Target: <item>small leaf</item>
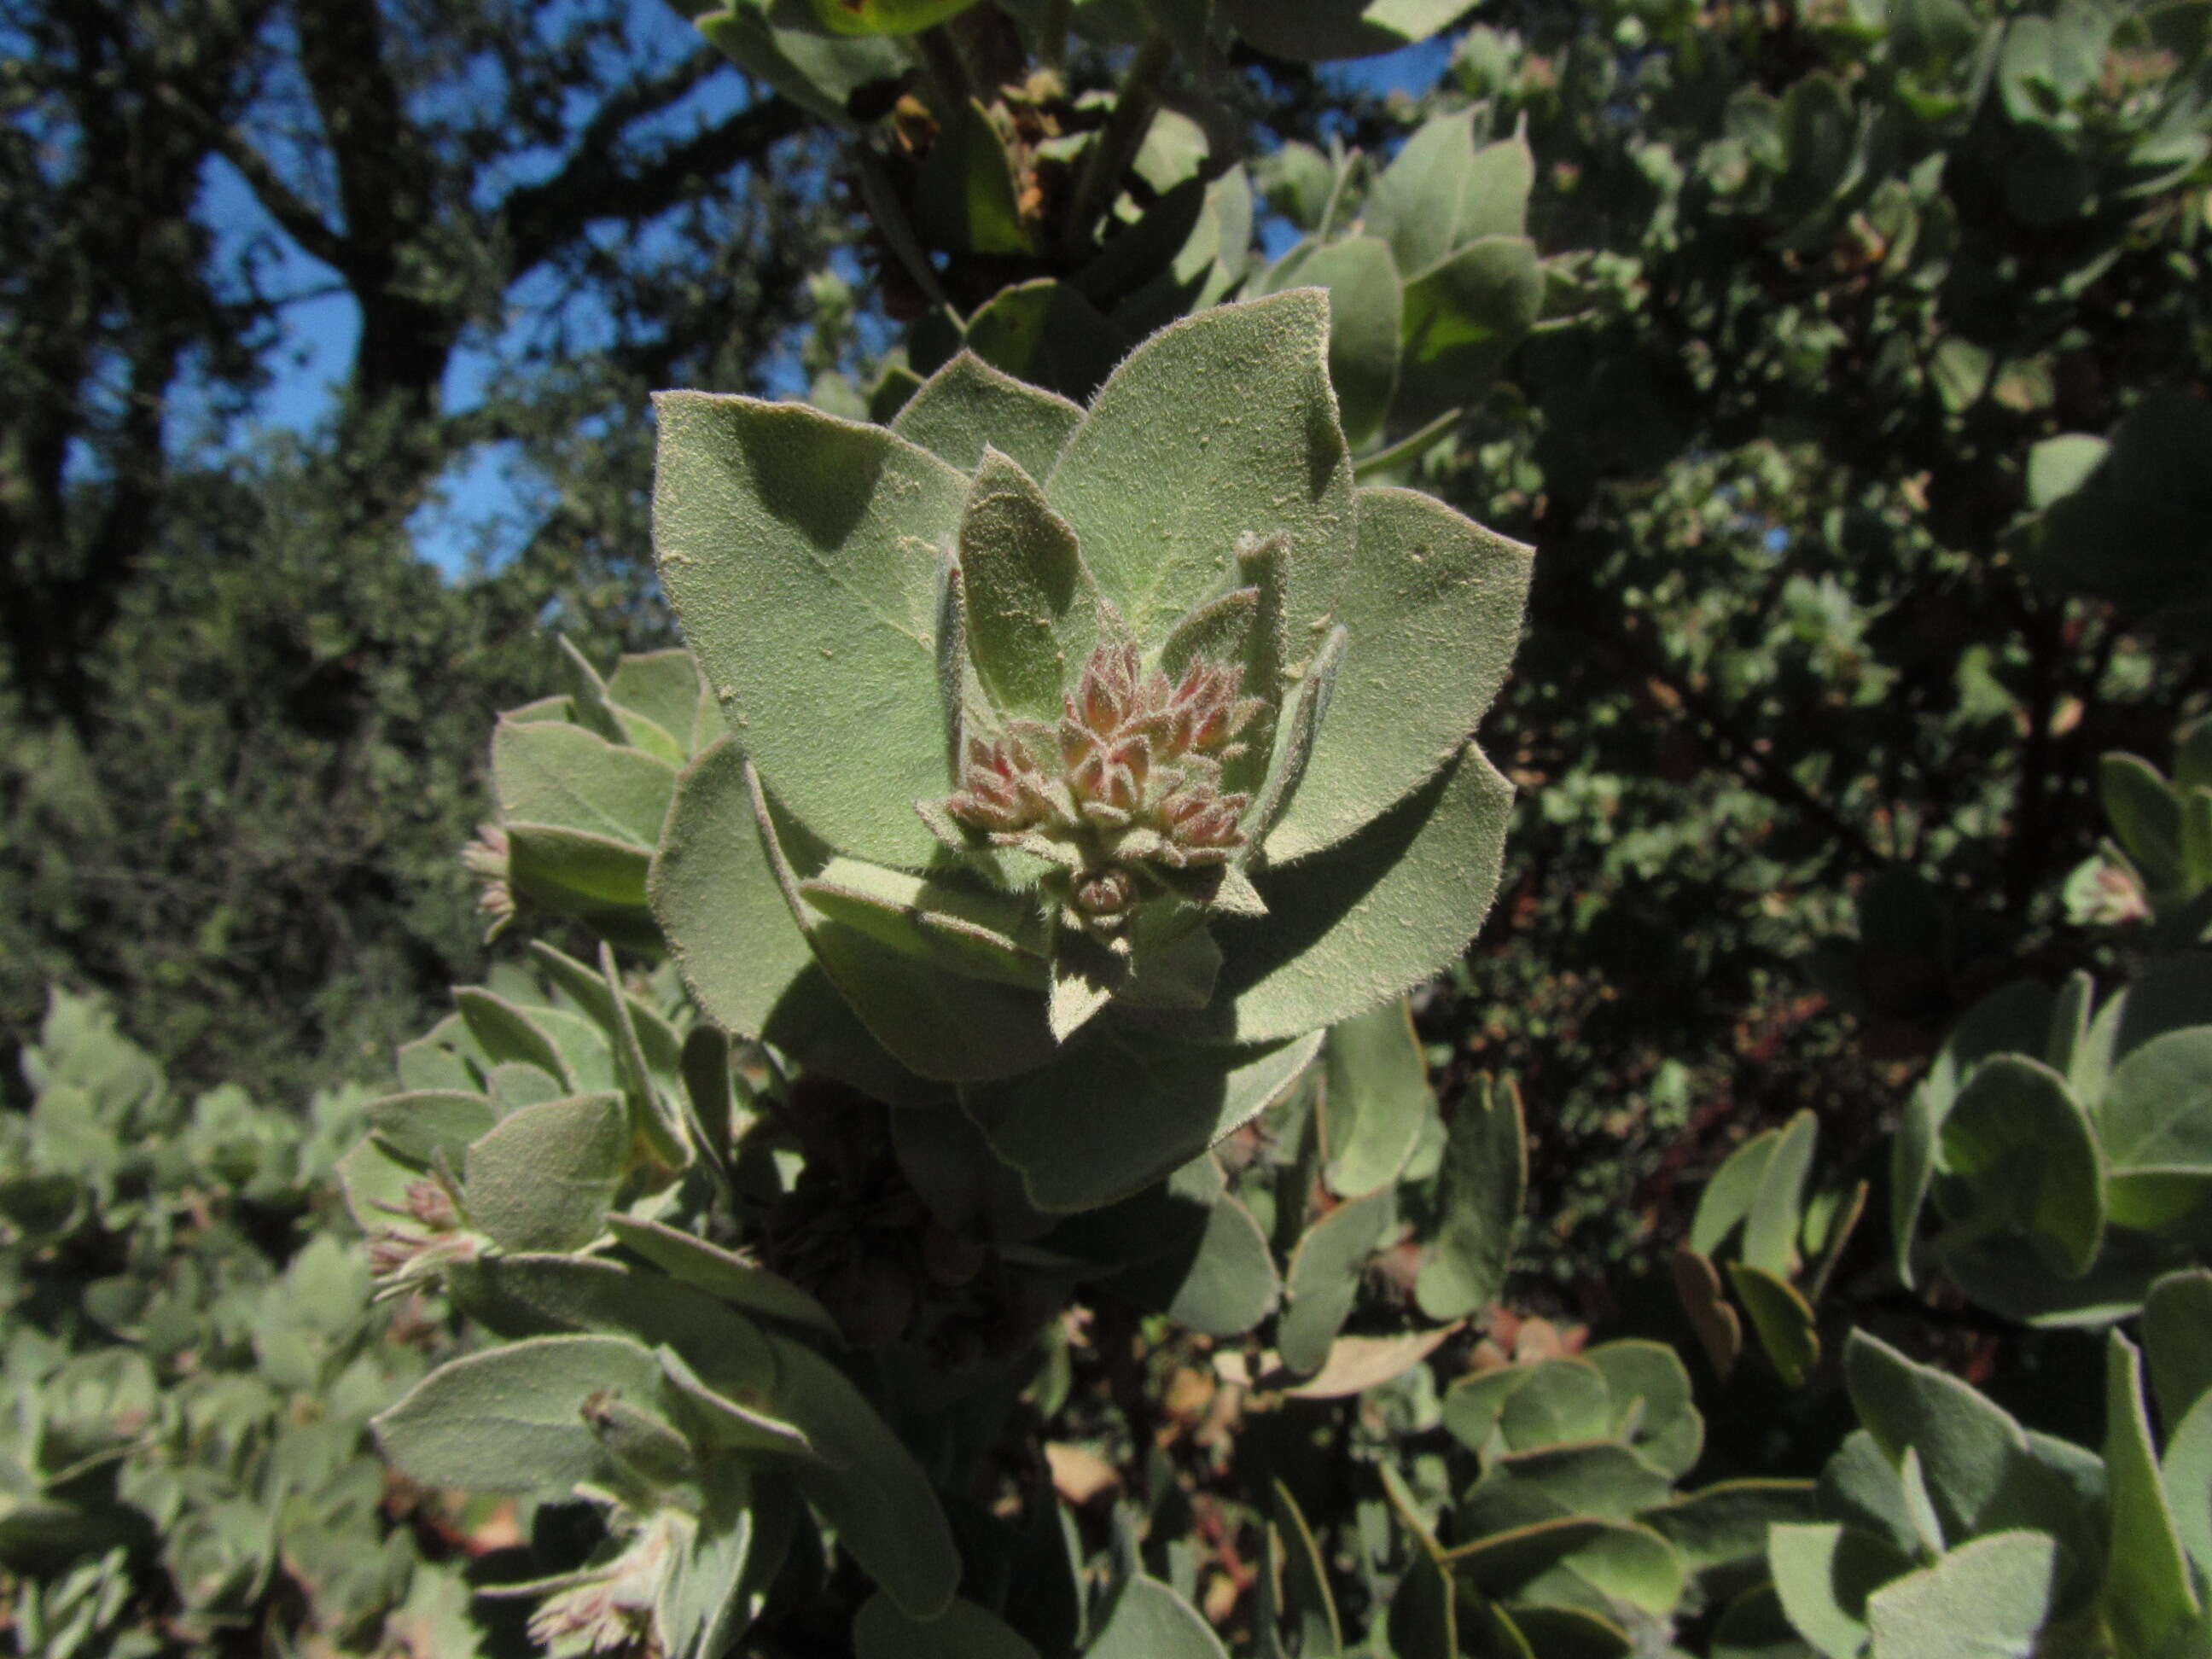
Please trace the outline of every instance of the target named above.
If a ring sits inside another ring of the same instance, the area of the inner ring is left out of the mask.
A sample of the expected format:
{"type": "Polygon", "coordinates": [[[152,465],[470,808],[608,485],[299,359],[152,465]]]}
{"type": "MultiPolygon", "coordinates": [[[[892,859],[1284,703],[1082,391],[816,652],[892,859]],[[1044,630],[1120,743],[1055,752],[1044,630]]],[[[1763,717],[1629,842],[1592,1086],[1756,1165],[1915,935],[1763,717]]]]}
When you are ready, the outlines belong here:
{"type": "Polygon", "coordinates": [[[1097,603],[1072,530],[1048,504],[1042,489],[1009,457],[987,445],[963,509],[958,537],[969,652],[985,690],[1001,711],[1052,722],[1060,715],[1063,687],[1072,685],[1099,631],[1097,603]]]}
{"type": "Polygon", "coordinates": [[[1706,1182],[1692,1218],[1689,1248],[1702,1255],[1713,1255],[1750,1212],[1763,1183],[1766,1169],[1780,1141],[1782,1131],[1771,1127],[1757,1133],[1735,1147],[1706,1182]]]}
{"type": "Polygon", "coordinates": [[[2179,886],[2182,879],[2182,816],[2179,799],[2166,780],[2149,763],[2131,754],[2110,751],[2099,758],[2099,776],[2101,803],[2116,836],[2154,893],[2179,886]]]}
{"type": "Polygon", "coordinates": [[[1011,896],[978,890],[941,878],[915,875],[849,859],[832,858],[815,875],[797,884],[809,905],[825,918],[847,924],[899,953],[949,973],[1029,988],[1042,988],[1048,976],[1041,922],[1033,904],[1011,896]]]}
{"type": "Polygon", "coordinates": [[[2094,1131],[2060,1076],[2025,1054],[1990,1056],[1975,1070],[1942,1125],[1939,1141],[1942,1164],[1973,1194],[1976,1225],[2002,1222],[2027,1237],[2051,1270],[2067,1279],[2080,1278],[2094,1261],[2103,1237],[2105,1218],[2104,1174],[2094,1131]]]}
{"type": "Polygon", "coordinates": [[[2177,1425],[2206,1392],[2212,1392],[2212,1272],[2201,1267],[2163,1276],[2151,1287],[2143,1309],[2144,1340],[2150,1378],[2162,1422],[2177,1425]]]}
{"type": "Polygon", "coordinates": [[[1283,817],[1295,804],[1344,661],[1348,635],[1341,626],[1332,628],[1297,684],[1278,726],[1273,752],[1243,827],[1255,843],[1267,850],[1283,817]]]}
{"type": "Polygon", "coordinates": [[[481,987],[458,988],[453,995],[456,1006],[471,1033],[492,1062],[520,1061],[533,1065],[566,1084],[574,1082],[560,1048],[528,1012],[481,987]]]}
{"type": "Polygon", "coordinates": [[[1249,1330],[1273,1310],[1282,1287],[1265,1236],[1248,1208],[1233,1197],[1224,1196],[1214,1206],[1205,1227],[1187,1247],[1181,1246],[1106,1281],[1109,1287],[1139,1306],[1161,1311],[1175,1322],[1206,1335],[1231,1338],[1249,1330]]]}
{"type": "MultiPolygon", "coordinates": [[[[1006,146],[986,110],[971,98],[954,107],[939,126],[916,180],[912,203],[916,228],[935,246],[958,254],[1018,255],[1031,252],[1030,238],[1022,217],[1013,169],[1006,146]]],[[[830,9],[951,4],[957,10],[972,0],[817,0],[830,9]]]]}
{"type": "Polygon", "coordinates": [[[1228,1659],[1227,1651],[1202,1616],[1165,1584],[1139,1573],[1127,1581],[1112,1603],[1085,1659],[1228,1659]]]}
{"type": "Polygon", "coordinates": [[[1290,1261],[1286,1284],[1286,1309],[1278,1326],[1277,1345],[1285,1365],[1291,1370],[1308,1373],[1319,1370],[1352,1307],[1368,1261],[1396,1212],[1395,1193],[1386,1188],[1333,1208],[1303,1235],[1290,1261]]]}
{"type": "Polygon", "coordinates": [[[796,977],[813,962],[805,937],[794,921],[763,845],[745,781],[745,757],[734,743],[726,738],[708,749],[679,776],[667,832],[652,866],[651,901],[684,982],[709,1017],[738,1035],[761,1036],[796,977]]]}
{"type": "Polygon", "coordinates": [[[1026,384],[983,362],[971,351],[962,350],[927,379],[900,410],[890,428],[963,472],[973,473],[981,465],[986,447],[996,447],[1032,478],[1046,476],[1084,413],[1079,405],[1053,393],[1026,384]]]}
{"type": "Polygon", "coordinates": [[[430,1165],[442,1154],[451,1168],[459,1169],[468,1146],[494,1127],[499,1115],[492,1103],[480,1094],[446,1091],[417,1091],[372,1101],[365,1109],[374,1133],[392,1151],[417,1164],[430,1165]]]}
{"type": "Polygon", "coordinates": [[[1360,1394],[1390,1382],[1411,1371],[1460,1328],[1457,1322],[1431,1329],[1383,1337],[1340,1336],[1332,1346],[1327,1361],[1316,1375],[1283,1391],[1288,1397],[1301,1399],[1338,1399],[1360,1394]]]}
{"type": "Polygon", "coordinates": [[[1623,1523],[1668,1499],[1669,1477],[1626,1447],[1610,1440],[1550,1446],[1498,1457],[1460,1502],[1459,1520],[1468,1534],[1476,1534],[1558,1516],[1585,1516],[1623,1523]]]}
{"type": "Polygon", "coordinates": [[[1801,1265],[1796,1243],[1802,1229],[1804,1183],[1810,1171],[1817,1133],[1817,1121],[1808,1109],[1796,1114],[1784,1128],[1760,1175],[1758,1189],[1746,1217],[1741,1258],[1747,1264],[1778,1277],[1792,1276],[1801,1265]]]}
{"type": "Polygon", "coordinates": [[[1678,1478],[1687,1474],[1697,1460],[1704,1443],[1703,1419],[1693,1406],[1690,1376],[1675,1350],[1663,1344],[1643,1340],[1617,1340],[1586,1349],[1582,1358],[1602,1373],[1607,1382],[1613,1420],[1607,1431],[1627,1441],[1640,1455],[1678,1478]]]}
{"type": "Polygon", "coordinates": [[[1788,1387],[1803,1387],[1817,1365],[1820,1350],[1815,1318],[1809,1305],[1788,1281],[1767,1271],[1744,1262],[1729,1262],[1727,1267],[1729,1282],[1749,1316],[1762,1347],[1788,1387]]]}
{"type": "Polygon", "coordinates": [[[1690,1248],[1679,1249],[1671,1259],[1672,1276],[1682,1306],[1718,1378],[1724,1381],[1730,1376],[1742,1349],[1742,1320],[1724,1297],[1719,1273],[1711,1258],[1690,1248]]]}
{"type": "Polygon", "coordinates": [[[1443,1222],[1431,1259],[1422,1267],[1416,1286],[1416,1299],[1425,1314],[1434,1319],[1455,1319],[1491,1304],[1502,1288],[1521,1222],[1527,1182],[1525,1132],[1517,1089],[1510,1079],[1495,1085],[1486,1078],[1481,1087],[1462,1097],[1451,1123],[1440,1179],[1438,1208],[1443,1222]]]}
{"type": "Polygon", "coordinates": [[[816,1453],[803,1431],[795,1425],[720,1392],[703,1381],[674,1349],[664,1346],[657,1353],[671,1396],[690,1408],[686,1416],[696,1438],[705,1447],[737,1451],[748,1455],[812,1458],[816,1453]]]}
{"type": "Polygon", "coordinates": [[[1326,1091],[1322,1102],[1328,1186],[1341,1197],[1358,1197],[1395,1183],[1437,1105],[1408,1006],[1399,1000],[1332,1027],[1325,1047],[1326,1091]]]}
{"type": "Polygon", "coordinates": [[[2212,1029],[2198,1027],[2166,1032],[2147,1042],[2118,1062],[2100,1108],[2095,1128],[2114,1167],[2177,1166],[2212,1169],[2212,1029]]]}
{"type": "Polygon", "coordinates": [[[605,1453],[580,1410],[588,1397],[611,1390],[635,1403],[649,1404],[660,1397],[660,1369],[650,1352],[633,1342],[600,1336],[556,1336],[510,1344],[450,1362],[425,1378],[372,1424],[383,1455],[400,1473],[428,1486],[566,1498],[578,1483],[605,1478],[605,1453]]]}
{"type": "Polygon", "coordinates": [[[623,1175],[629,1144],[627,1115],[620,1096],[604,1092],[547,1102],[514,1110],[468,1149],[462,1198],[471,1222],[507,1251],[572,1251],[598,1237],[623,1175]]]}
{"type": "Polygon", "coordinates": [[[611,742],[580,726],[550,721],[520,723],[502,719],[495,729],[492,761],[494,786],[505,818],[587,832],[648,850],[657,843],[675,779],[675,768],[666,759],[611,742]]]}

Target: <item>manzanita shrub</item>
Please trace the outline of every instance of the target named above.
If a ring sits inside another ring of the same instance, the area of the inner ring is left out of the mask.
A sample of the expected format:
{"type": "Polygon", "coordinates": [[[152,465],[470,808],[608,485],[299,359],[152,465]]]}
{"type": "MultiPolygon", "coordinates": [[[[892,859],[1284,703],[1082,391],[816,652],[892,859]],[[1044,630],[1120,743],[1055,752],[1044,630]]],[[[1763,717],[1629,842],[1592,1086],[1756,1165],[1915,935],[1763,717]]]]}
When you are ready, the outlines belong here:
{"type": "Polygon", "coordinates": [[[1356,485],[1328,376],[1327,296],[1301,290],[1198,313],[1140,345],[1084,410],[959,356],[917,391],[887,430],[792,405],[687,393],[664,394],[655,532],[661,573],[731,736],[681,776],[652,880],[655,915],[701,1006],[720,1024],[890,1100],[959,1103],[1041,1210],[1078,1211],[1126,1196],[1237,1127],[1310,1060],[1323,1029],[1398,994],[1459,954],[1493,894],[1510,790],[1470,738],[1511,657],[1528,555],[1421,494],[1356,485]]]}

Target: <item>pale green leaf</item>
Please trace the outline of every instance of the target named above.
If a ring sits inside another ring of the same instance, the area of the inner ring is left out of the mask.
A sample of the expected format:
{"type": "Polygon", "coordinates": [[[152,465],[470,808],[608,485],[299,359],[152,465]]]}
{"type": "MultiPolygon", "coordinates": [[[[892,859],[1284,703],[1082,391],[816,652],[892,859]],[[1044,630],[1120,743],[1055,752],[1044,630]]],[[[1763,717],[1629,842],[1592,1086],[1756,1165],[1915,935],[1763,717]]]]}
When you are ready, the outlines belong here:
{"type": "Polygon", "coordinates": [[[1395,1193],[1387,1187],[1336,1206],[1304,1231],[1291,1257],[1286,1279],[1286,1309],[1277,1328],[1277,1346],[1285,1366],[1294,1372],[1309,1373],[1319,1370],[1353,1305],[1368,1261],[1395,1213],[1395,1193]]]}
{"type": "Polygon", "coordinates": [[[661,1371],[652,1352],[633,1342],[601,1336],[555,1336],[509,1344],[450,1362],[426,1377],[373,1423],[382,1454],[401,1474],[425,1486],[471,1491],[529,1493],[565,1498],[577,1483],[604,1478],[605,1454],[580,1411],[586,1399],[610,1389],[632,1403],[650,1404],[660,1398],[661,1371]]]}
{"type": "Polygon", "coordinates": [[[1320,290],[1303,289],[1247,303],[1218,307],[1171,325],[1140,345],[1103,386],[1047,481],[1048,498],[1076,532],[1090,570],[1141,640],[1158,639],[1233,568],[1232,551],[1240,536],[1287,534],[1292,553],[1285,617],[1294,649],[1318,642],[1311,630],[1335,605],[1353,554],[1355,530],[1351,468],[1327,375],[1328,304],[1320,290]]]}
{"type": "Polygon", "coordinates": [[[1329,851],[1254,876],[1270,914],[1256,919],[1224,917],[1212,924],[1225,961],[1205,1028],[1224,1041],[1255,1042],[1301,1034],[1345,1020],[1401,994],[1452,961],[1472,939],[1495,895],[1512,787],[1472,745],[1415,794],[1329,851]]]}
{"type": "Polygon", "coordinates": [[[890,428],[965,473],[979,468],[987,446],[1000,449],[1033,478],[1046,476],[1084,413],[1078,404],[1019,380],[983,362],[971,351],[963,349],[928,378],[901,409],[890,428]]]}
{"type": "Polygon", "coordinates": [[[1501,685],[1518,641],[1531,564],[1529,549],[1494,533],[1423,494],[1399,489],[1363,488],[1356,493],[1358,539],[1352,574],[1336,615],[1349,639],[1304,776],[1283,818],[1267,838],[1267,857],[1279,866],[1338,844],[1427,781],[1462,749],[1501,685]]]}
{"type": "Polygon", "coordinates": [[[2142,1386],[2141,1356],[2133,1346],[2116,1330],[2108,1334],[2106,1346],[2106,1419],[2104,1457],[2111,1511],[2110,1546],[2104,1594],[2105,1614],[2127,1650],[2151,1653],[2185,1622],[2201,1622],[2203,1613],[2156,1461],[2142,1386]]]}
{"type": "Polygon", "coordinates": [[[935,845],[913,804],[944,792],[944,738],[936,691],[935,617],[939,550],[956,529],[967,480],[934,456],[884,429],[838,420],[800,404],[672,392],[655,399],[660,423],[653,531],[661,576],[729,726],[781,802],[840,850],[892,865],[927,863],[935,845]]]}
{"type": "Polygon", "coordinates": [[[599,1235],[624,1170],[629,1142],[629,1117],[619,1094],[599,1093],[546,1102],[514,1110],[467,1149],[463,1199],[471,1224],[507,1251],[570,1250],[587,1243],[599,1235]]]}
{"type": "Polygon", "coordinates": [[[502,720],[494,730],[492,763],[494,787],[505,818],[583,831],[648,849],[657,843],[675,780],[675,769],[666,759],[632,748],[616,745],[580,726],[550,721],[516,722],[502,720]]]}
{"type": "Polygon", "coordinates": [[[1976,1539],[1946,1555],[1941,1562],[1887,1584],[1868,1597],[1868,1620],[1875,1659],[2031,1659],[2054,1597],[2057,1544],[2050,1535],[2031,1531],[2008,1531],[1976,1539]]]}
{"type": "Polygon", "coordinates": [[[1042,490],[1020,465],[994,447],[986,447],[963,510],[958,540],[969,655],[986,692],[1002,712],[1048,721],[1056,720],[1061,713],[1063,688],[1071,689],[1100,630],[1096,599],[1073,532],[1046,501],[1042,490]]]}
{"type": "Polygon", "coordinates": [[[1917,1564],[1878,1534],[1831,1522],[1777,1525],[1768,1537],[1767,1557],[1776,1589],[1793,1627],[1827,1659],[1859,1659],[1869,1638],[1867,1599],[1876,1589],[1913,1571],[1917,1564]]]}

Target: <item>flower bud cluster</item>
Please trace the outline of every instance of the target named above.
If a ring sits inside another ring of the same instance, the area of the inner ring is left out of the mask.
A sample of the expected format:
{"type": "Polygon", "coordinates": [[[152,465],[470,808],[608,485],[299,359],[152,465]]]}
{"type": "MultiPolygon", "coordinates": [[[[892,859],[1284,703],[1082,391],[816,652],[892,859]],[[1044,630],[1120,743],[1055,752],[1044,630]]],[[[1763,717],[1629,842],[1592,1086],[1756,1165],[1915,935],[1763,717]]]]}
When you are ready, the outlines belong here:
{"type": "Polygon", "coordinates": [[[1136,645],[1119,641],[1099,644],[1088,660],[1057,724],[1013,720],[1003,738],[969,739],[961,789],[943,804],[950,817],[996,846],[1022,848],[1060,866],[1068,923],[1096,933],[1116,932],[1141,896],[1161,886],[1162,873],[1223,866],[1247,846],[1240,822],[1251,797],[1221,790],[1221,767],[1246,751],[1239,738],[1265,705],[1242,695],[1242,666],[1194,658],[1177,680],[1158,668],[1146,673],[1136,645]]]}

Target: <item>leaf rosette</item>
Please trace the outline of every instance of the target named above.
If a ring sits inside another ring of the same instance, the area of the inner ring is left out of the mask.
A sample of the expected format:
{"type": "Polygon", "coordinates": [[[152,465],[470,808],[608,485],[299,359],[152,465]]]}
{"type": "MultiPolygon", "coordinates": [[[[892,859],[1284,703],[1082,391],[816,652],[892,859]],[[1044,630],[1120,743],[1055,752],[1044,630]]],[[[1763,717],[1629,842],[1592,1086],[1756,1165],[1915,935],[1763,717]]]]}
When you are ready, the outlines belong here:
{"type": "Polygon", "coordinates": [[[1507,671],[1525,598],[1529,552],[1415,491],[1357,486],[1328,374],[1329,296],[1310,288],[1205,312],[1152,336],[1112,374],[1086,410],[961,355],[922,385],[888,428],[850,422],[799,404],[686,392],[662,394],[654,535],[662,576],[730,735],[682,772],[649,882],[654,915],[695,996],[715,1020],[896,1103],[958,1098],[1044,1209],[1083,1209],[1125,1195],[1228,1132],[1297,1072],[1325,1027],[1378,1005],[1446,964],[1472,936],[1494,895],[1510,791],[1470,735],[1507,671]]]}

